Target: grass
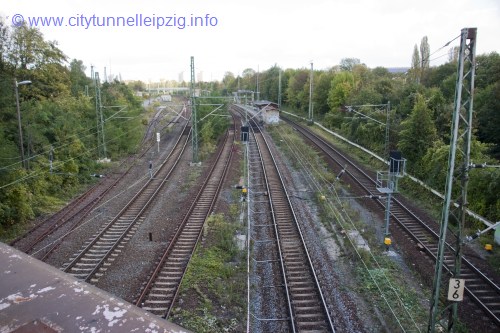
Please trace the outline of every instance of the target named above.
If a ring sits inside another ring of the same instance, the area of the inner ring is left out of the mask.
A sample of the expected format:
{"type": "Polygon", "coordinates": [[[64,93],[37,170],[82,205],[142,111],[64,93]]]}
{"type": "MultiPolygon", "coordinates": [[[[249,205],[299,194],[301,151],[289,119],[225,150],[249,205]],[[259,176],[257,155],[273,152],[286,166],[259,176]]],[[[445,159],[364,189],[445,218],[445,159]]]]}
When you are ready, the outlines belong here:
{"type": "Polygon", "coordinates": [[[198,180],[202,172],[202,168],[201,168],[197,166],[192,166],[187,169],[188,171],[186,182],[181,185],[181,191],[185,192],[189,190],[198,180]]]}
{"type": "MultiPolygon", "coordinates": [[[[44,215],[50,215],[62,209],[69,202],[77,197],[81,193],[82,193],[89,188],[92,184],[80,184],[69,191],[62,193],[60,197],[56,197],[51,195],[41,195],[37,197],[36,204],[34,207],[34,212],[36,217],[42,219],[44,215]]],[[[19,237],[27,232],[35,226],[36,219],[33,219],[24,223],[17,223],[13,225],[4,227],[0,225],[0,241],[8,243],[19,237]]]]}
{"type": "Polygon", "coordinates": [[[180,325],[195,332],[239,332],[244,327],[245,323],[234,318],[245,318],[246,308],[246,267],[243,252],[238,249],[234,236],[238,229],[238,224],[220,214],[214,214],[206,221],[205,240],[204,245],[197,248],[192,258],[180,289],[180,299],[188,299],[188,305],[175,307],[171,318],[180,325]]]}
{"type": "MultiPolygon", "coordinates": [[[[369,266],[368,270],[361,266],[356,267],[356,274],[359,282],[357,291],[365,296],[365,298],[370,299],[371,305],[386,314],[384,318],[391,331],[399,331],[401,326],[408,330],[417,327],[424,332],[427,324],[428,316],[428,310],[422,303],[422,296],[421,292],[412,287],[408,282],[404,280],[404,275],[400,267],[396,263],[386,256],[381,254],[376,254],[372,256],[366,254],[361,256],[369,266]],[[375,261],[379,264],[375,265],[375,261]]],[[[429,292],[424,295],[430,295],[429,292]]]]}

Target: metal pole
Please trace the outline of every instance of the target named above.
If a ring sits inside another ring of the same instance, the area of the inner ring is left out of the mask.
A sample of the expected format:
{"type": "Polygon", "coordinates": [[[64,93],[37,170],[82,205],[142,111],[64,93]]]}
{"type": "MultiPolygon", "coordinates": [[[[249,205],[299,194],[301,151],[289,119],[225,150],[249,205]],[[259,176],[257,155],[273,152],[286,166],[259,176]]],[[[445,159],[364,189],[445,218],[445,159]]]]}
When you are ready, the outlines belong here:
{"type": "Polygon", "coordinates": [[[32,83],[31,81],[27,80],[19,82],[15,79],[14,78],[15,88],[16,104],[18,123],[19,136],[21,165],[25,168],[26,168],[26,162],[24,158],[24,148],[23,137],[21,121],[20,105],[19,101],[19,97],[18,86],[21,85],[28,85],[32,83]]]}
{"type": "Polygon", "coordinates": [[[19,103],[18,82],[14,79],[15,87],[16,105],[17,109],[18,127],[19,136],[20,152],[21,164],[23,168],[26,168],[24,159],[23,132],[22,134],[21,118],[20,107],[19,103]]]}
{"type": "Polygon", "coordinates": [[[197,116],[196,104],[195,87],[195,73],[194,58],[192,55],[191,60],[191,103],[192,117],[191,115],[192,121],[192,155],[193,153],[192,162],[194,163],[198,163],[198,140],[197,121],[198,123],[197,116]]]}
{"type": "Polygon", "coordinates": [[[278,85],[279,83],[278,90],[278,108],[281,109],[281,91],[282,87],[281,76],[281,69],[279,69],[279,76],[278,80],[279,78],[278,85]]]}
{"type": "Polygon", "coordinates": [[[258,69],[256,79],[256,84],[257,92],[256,90],[257,97],[257,101],[260,101],[260,97],[259,82],[259,72],[260,70],[258,66],[258,69]]]}
{"type": "Polygon", "coordinates": [[[107,157],[104,128],[104,122],[102,110],[101,94],[100,87],[100,78],[98,72],[94,72],[95,97],[96,107],[97,128],[98,144],[98,148],[97,152],[98,154],[98,158],[102,158],[106,159],[107,157]],[[101,154],[102,151],[102,156],[101,154]]]}
{"type": "Polygon", "coordinates": [[[391,193],[391,191],[390,190],[387,194],[387,199],[385,215],[385,219],[386,223],[385,228],[385,236],[389,236],[390,234],[389,230],[390,212],[391,193]]]}
{"type": "Polygon", "coordinates": [[[313,62],[311,62],[310,77],[309,102],[309,122],[312,122],[313,120],[313,113],[312,115],[313,109],[312,111],[313,105],[312,99],[313,89],[313,62]]]}
{"type": "Polygon", "coordinates": [[[384,152],[387,159],[389,159],[389,152],[390,146],[389,142],[390,118],[390,101],[388,101],[386,108],[386,123],[385,142],[385,152],[384,152]]]}
{"type": "Polygon", "coordinates": [[[446,237],[450,215],[454,216],[458,222],[457,241],[456,245],[454,267],[450,268],[455,279],[460,277],[462,249],[462,235],[467,203],[468,168],[470,159],[470,151],[472,124],[472,108],[475,68],[475,52],[476,28],[464,28],[461,32],[461,41],[458,65],[452,126],[445,193],[436,262],[432,296],[430,302],[430,315],[428,327],[428,332],[435,332],[438,325],[449,332],[453,331],[455,322],[458,318],[457,303],[448,301],[441,302],[441,283],[444,260],[444,253],[446,245],[446,237]],[[453,201],[459,204],[457,212],[451,212],[453,201]],[[457,151],[462,163],[456,167],[457,151]],[[463,148],[457,148],[460,139],[463,139],[463,148]],[[458,185],[461,191],[453,191],[453,185],[458,185]],[[467,60],[468,71],[464,74],[464,68],[467,60]],[[448,323],[444,322],[448,313],[448,323]]]}

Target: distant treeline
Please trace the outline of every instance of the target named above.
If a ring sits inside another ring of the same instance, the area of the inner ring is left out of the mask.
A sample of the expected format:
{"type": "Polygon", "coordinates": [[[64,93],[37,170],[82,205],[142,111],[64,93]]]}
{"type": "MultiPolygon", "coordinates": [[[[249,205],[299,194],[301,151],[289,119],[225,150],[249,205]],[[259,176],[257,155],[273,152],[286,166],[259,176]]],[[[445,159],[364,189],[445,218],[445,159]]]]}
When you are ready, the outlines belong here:
{"type": "MultiPolygon", "coordinates": [[[[418,59],[429,58],[425,54],[429,47],[423,47],[424,54],[420,55],[415,47],[412,65],[406,73],[391,73],[385,67],[369,68],[356,58],[344,58],[340,64],[326,70],[313,70],[313,111],[314,119],[354,141],[381,155],[385,152],[386,104],[390,103],[389,124],[389,148],[401,150],[408,162],[408,171],[436,189],[444,193],[451,129],[451,117],[454,105],[454,96],[457,77],[457,60],[456,49],[451,49],[448,63],[435,67],[418,59]]],[[[476,56],[477,65],[475,80],[473,134],[471,158],[474,163],[485,163],[499,166],[500,150],[500,54],[494,53],[476,56]]],[[[307,115],[309,107],[310,68],[284,69],[275,66],[259,73],[250,68],[243,71],[242,75],[237,77],[228,71],[220,84],[220,90],[229,93],[239,89],[255,91],[258,75],[260,98],[278,102],[279,80],[281,75],[281,99],[285,108],[307,115]]],[[[469,208],[493,221],[500,220],[500,169],[471,169],[469,188],[469,208]]]]}

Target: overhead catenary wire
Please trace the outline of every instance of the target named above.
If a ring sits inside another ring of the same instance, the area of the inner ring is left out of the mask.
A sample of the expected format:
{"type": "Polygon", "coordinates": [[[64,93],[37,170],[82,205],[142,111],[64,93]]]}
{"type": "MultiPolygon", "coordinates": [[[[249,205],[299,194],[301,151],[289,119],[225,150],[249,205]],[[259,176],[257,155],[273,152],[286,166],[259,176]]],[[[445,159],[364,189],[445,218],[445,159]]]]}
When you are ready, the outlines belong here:
{"type": "MultiPolygon", "coordinates": [[[[56,151],[63,148],[69,146],[75,142],[70,142],[61,144],[61,141],[56,143],[51,143],[41,152],[24,159],[23,161],[18,161],[6,166],[0,167],[0,171],[3,170],[12,169],[26,161],[30,161],[40,156],[48,155],[51,150],[56,151]]],[[[90,126],[90,127],[79,132],[75,133],[69,135],[65,140],[69,140],[73,138],[81,140],[97,133],[95,126],[90,126]],[[93,131],[85,135],[83,134],[90,131],[93,131]]],[[[140,114],[136,116],[128,119],[123,123],[131,121],[137,118],[143,116],[140,114]]],[[[20,157],[14,157],[11,159],[17,159],[20,157]]]]}
{"type": "MultiPolygon", "coordinates": [[[[353,241],[351,237],[347,237],[349,242],[358,256],[369,275],[379,291],[381,296],[396,320],[401,329],[405,332],[405,330],[400,321],[392,306],[391,306],[382,289],[365,262],[362,257],[353,241]]],[[[344,225],[343,226],[341,221],[347,222],[342,214],[330,203],[329,202],[329,207],[339,223],[340,223],[343,229],[346,229],[344,225]]],[[[305,165],[303,161],[308,159],[302,158],[297,154],[295,154],[295,150],[291,148],[286,140],[281,136],[283,141],[288,145],[291,152],[295,155],[296,159],[301,165],[304,170],[308,170],[305,165]]],[[[317,182],[315,178],[310,173],[306,171],[305,174],[309,178],[310,182],[309,183],[314,185],[320,193],[322,192],[321,187],[317,182]]],[[[341,211],[345,213],[348,218],[350,218],[341,204],[341,211]]],[[[311,168],[315,169],[311,164],[307,162],[311,168]]]]}
{"type": "Polygon", "coordinates": [[[430,54],[429,55],[429,56],[424,59],[422,59],[422,62],[430,62],[440,58],[446,56],[447,54],[442,55],[431,59],[432,56],[443,49],[448,46],[453,42],[461,37],[461,35],[458,35],[446,43],[435,51],[430,54]]]}
{"type": "MultiPolygon", "coordinates": [[[[340,214],[338,209],[328,200],[327,203],[332,212],[337,218],[343,229],[346,229],[344,224],[349,223],[359,234],[359,231],[351,219],[340,199],[342,198],[337,192],[334,186],[327,181],[319,170],[316,170],[309,160],[302,155],[297,149],[292,148],[284,136],[279,131],[277,131],[281,138],[287,145],[290,151],[301,165],[303,170],[310,181],[309,183],[314,185],[319,192],[323,193],[322,186],[317,181],[315,177],[309,172],[306,170],[313,170],[321,179],[326,185],[327,190],[336,201],[340,208],[340,211],[344,214],[340,214]]],[[[396,296],[399,302],[399,304],[410,319],[415,327],[420,333],[420,329],[395,288],[389,280],[377,259],[369,249],[368,251],[376,264],[376,267],[380,269],[389,287],[396,296]]],[[[397,321],[403,331],[405,331],[399,319],[391,305],[389,303],[377,280],[373,275],[365,261],[364,261],[352,239],[347,237],[371,278],[376,285],[380,292],[382,297],[397,321]]]]}
{"type": "MultiPolygon", "coordinates": [[[[149,173],[145,173],[145,174],[130,185],[126,187],[121,191],[99,205],[93,208],[89,213],[90,214],[98,210],[106,208],[106,206],[123,195],[124,194],[129,192],[130,190],[139,185],[150,177],[149,173]]],[[[72,233],[76,232],[82,227],[86,225],[98,217],[102,215],[102,213],[100,213],[95,216],[91,218],[84,222],[74,229],[69,231],[63,235],[38,250],[32,254],[33,256],[39,253],[45,249],[51,246],[72,233]]],[[[159,169],[162,166],[157,166],[159,167],[152,169],[155,170],[159,169]]],[[[153,173],[157,173],[154,170],[153,173]]],[[[125,135],[129,133],[124,133],[125,135]]],[[[96,148],[92,148],[95,150],[96,148]]]]}
{"type": "MultiPolygon", "coordinates": [[[[6,188],[32,178],[44,175],[50,174],[50,170],[41,170],[34,172],[27,174],[29,175],[24,176],[4,185],[0,186],[0,189],[6,188]]],[[[63,165],[68,162],[76,159],[83,156],[89,152],[91,152],[97,149],[97,147],[92,147],[94,148],[87,149],[82,153],[76,156],[69,158],[65,160],[53,162],[53,168],[63,165]]],[[[125,132],[118,136],[112,139],[106,141],[106,143],[110,143],[116,141],[122,137],[127,135],[135,129],[131,129],[125,132]]]]}
{"type": "MultiPolygon", "coordinates": [[[[108,204],[117,199],[122,195],[138,185],[150,176],[147,173],[129,186],[106,201],[99,205],[93,208],[89,213],[90,214],[100,209],[105,208],[108,204]]],[[[103,214],[101,212],[95,216],[89,219],[81,224],[76,228],[67,232],[67,233],[56,239],[42,248],[32,254],[33,256],[37,254],[62,239],[74,232],[78,231],[82,227],[89,223],[96,218],[103,214]]]]}

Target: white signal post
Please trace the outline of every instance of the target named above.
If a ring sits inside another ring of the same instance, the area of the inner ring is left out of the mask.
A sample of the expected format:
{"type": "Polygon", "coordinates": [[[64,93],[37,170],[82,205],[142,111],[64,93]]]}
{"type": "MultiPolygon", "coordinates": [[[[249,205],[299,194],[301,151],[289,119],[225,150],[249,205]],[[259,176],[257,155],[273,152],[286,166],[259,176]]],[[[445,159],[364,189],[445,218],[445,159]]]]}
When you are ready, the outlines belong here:
{"type": "Polygon", "coordinates": [[[160,138],[160,134],[158,131],[156,134],[157,148],[159,154],[160,148],[159,149],[160,138]]]}

